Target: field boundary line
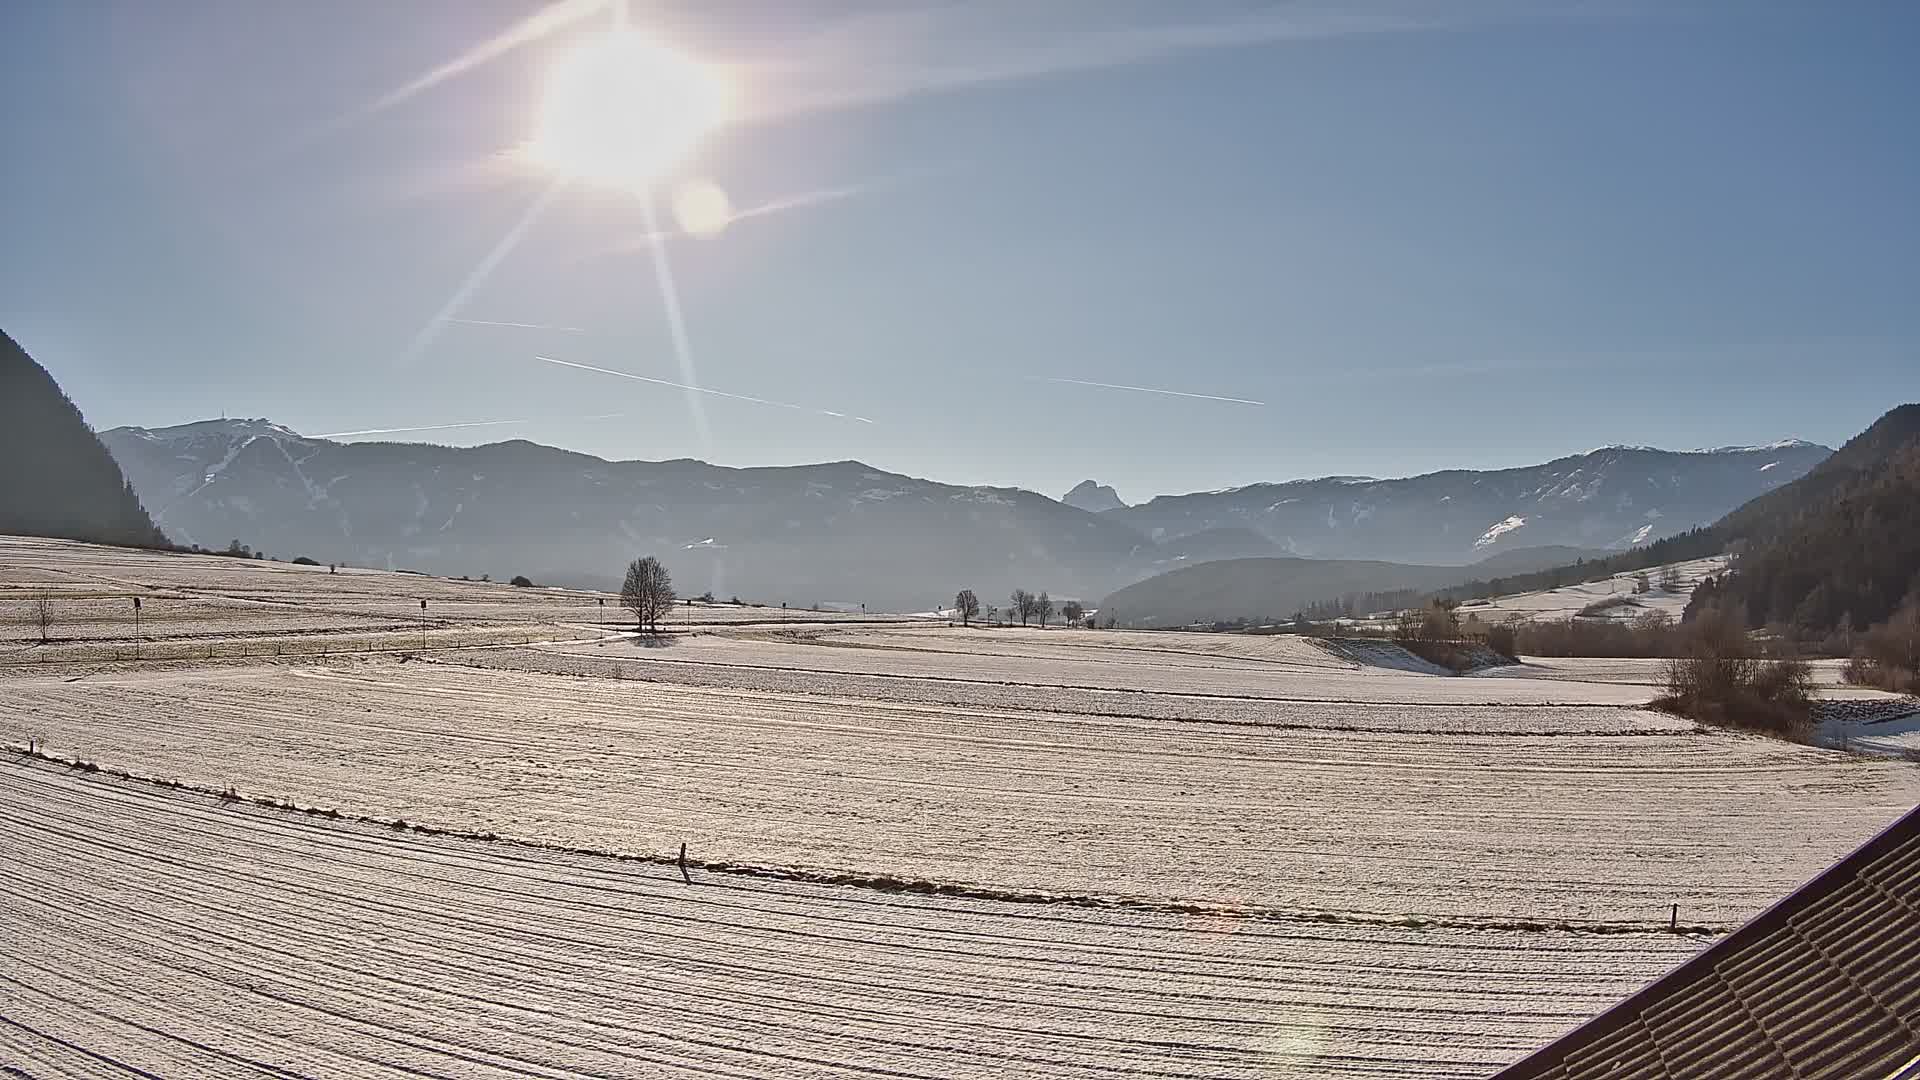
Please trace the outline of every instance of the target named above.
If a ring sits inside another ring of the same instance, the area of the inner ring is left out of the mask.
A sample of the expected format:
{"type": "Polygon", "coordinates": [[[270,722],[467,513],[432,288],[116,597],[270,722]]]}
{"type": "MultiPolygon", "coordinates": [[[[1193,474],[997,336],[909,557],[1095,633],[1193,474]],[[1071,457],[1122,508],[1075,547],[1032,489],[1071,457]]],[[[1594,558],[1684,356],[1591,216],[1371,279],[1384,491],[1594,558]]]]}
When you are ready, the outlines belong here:
{"type": "MultiPolygon", "coordinates": [[[[1406,914],[1398,916],[1257,905],[1225,905],[1194,901],[1077,893],[1054,893],[896,877],[886,874],[688,859],[689,868],[736,877],[855,888],[882,893],[924,895],[1008,903],[1238,919],[1273,923],[1310,923],[1388,928],[1614,935],[1658,934],[1689,937],[1717,937],[1733,929],[1725,925],[1674,925],[1664,920],[1622,921],[1506,919],[1406,914]]],[[[232,786],[222,789],[105,766],[91,760],[54,755],[11,742],[3,748],[18,759],[212,798],[226,804],[239,804],[421,835],[495,844],[574,857],[643,863],[671,870],[680,865],[675,855],[625,851],[506,836],[349,812],[267,795],[244,795],[232,786]]]]}

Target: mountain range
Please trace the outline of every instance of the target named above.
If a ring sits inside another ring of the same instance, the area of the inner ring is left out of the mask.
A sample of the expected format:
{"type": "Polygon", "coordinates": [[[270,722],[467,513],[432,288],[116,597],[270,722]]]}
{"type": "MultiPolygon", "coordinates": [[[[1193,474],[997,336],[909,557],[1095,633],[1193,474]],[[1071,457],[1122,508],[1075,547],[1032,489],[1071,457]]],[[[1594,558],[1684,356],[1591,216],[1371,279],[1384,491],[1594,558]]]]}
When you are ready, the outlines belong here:
{"type": "Polygon", "coordinates": [[[1487,471],[1450,470],[1403,479],[1339,476],[1161,497],[1103,513],[1154,540],[1222,528],[1249,528],[1274,544],[1280,554],[1318,558],[1377,559],[1412,563],[1465,564],[1502,550],[1550,545],[1622,549],[1711,523],[1737,505],[1803,475],[1833,452],[1829,448],[1796,439],[1761,445],[1678,452],[1643,447],[1609,446],[1533,466],[1487,471]]]}
{"type": "Polygon", "coordinates": [[[1248,557],[1313,556],[1458,566],[1529,547],[1622,548],[1695,526],[1806,472],[1831,451],[1798,441],[1690,452],[1612,446],[1532,467],[1481,472],[1455,470],[1399,480],[1335,477],[1162,497],[1130,507],[1092,481],[1074,490],[1111,506],[1097,513],[1021,489],[941,484],[853,462],[735,469],[692,460],[616,462],[519,440],[467,448],[384,442],[343,443],[308,437],[266,420],[222,419],[154,429],[121,427],[100,435],[159,524],[180,541],[218,548],[234,538],[274,554],[450,574],[527,575],[540,582],[608,586],[634,555],[654,553],[668,562],[680,591],[798,605],[864,603],[877,610],[924,610],[943,604],[963,585],[991,599],[1019,586],[1092,601],[1134,581],[1199,562],[1248,557]]]}
{"type": "MultiPolygon", "coordinates": [[[[1462,600],[1555,587],[1712,555],[1731,554],[1730,571],[1694,590],[1687,614],[1709,605],[1732,605],[1751,625],[1832,651],[1849,651],[1852,635],[1897,620],[1904,607],[1908,626],[1920,626],[1920,403],[1898,406],[1802,475],[1753,497],[1712,522],[1620,552],[1580,552],[1574,549],[1522,548],[1466,568],[1287,558],[1222,559],[1164,573],[1117,591],[1102,603],[1102,615],[1128,626],[1163,626],[1199,621],[1271,619],[1348,593],[1378,606],[1395,607],[1417,602],[1421,592],[1462,600]],[[1544,561],[1538,557],[1557,551],[1565,557],[1544,561]]],[[[1914,685],[1920,638],[1910,630],[1876,632],[1887,649],[1898,685],[1914,685]]],[[[1754,448],[1725,448],[1707,453],[1745,453],[1754,448]]]]}

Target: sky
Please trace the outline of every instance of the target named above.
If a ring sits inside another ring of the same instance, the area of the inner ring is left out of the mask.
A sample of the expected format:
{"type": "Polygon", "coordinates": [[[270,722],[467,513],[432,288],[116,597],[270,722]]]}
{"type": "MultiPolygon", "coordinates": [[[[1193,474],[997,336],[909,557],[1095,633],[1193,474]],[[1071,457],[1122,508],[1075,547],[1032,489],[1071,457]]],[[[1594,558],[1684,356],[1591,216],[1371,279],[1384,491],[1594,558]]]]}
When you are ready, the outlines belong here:
{"type": "Polygon", "coordinates": [[[1086,477],[1115,485],[1123,498],[1330,474],[1392,475],[1528,464],[1614,442],[1684,448],[1801,437],[1836,445],[1920,389],[1920,5],[1890,2],[1292,2],[727,0],[629,5],[627,26],[709,70],[729,89],[730,119],[644,188],[565,180],[527,155],[554,72],[623,16],[597,0],[545,4],[486,0],[18,0],[0,7],[1,325],[53,373],[97,428],[263,416],[306,433],[473,444],[519,437],[616,459],[696,457],[736,466],[856,459],[910,475],[1060,493],[1086,477]],[[718,188],[735,214],[718,232],[685,233],[673,207],[718,188]]]}

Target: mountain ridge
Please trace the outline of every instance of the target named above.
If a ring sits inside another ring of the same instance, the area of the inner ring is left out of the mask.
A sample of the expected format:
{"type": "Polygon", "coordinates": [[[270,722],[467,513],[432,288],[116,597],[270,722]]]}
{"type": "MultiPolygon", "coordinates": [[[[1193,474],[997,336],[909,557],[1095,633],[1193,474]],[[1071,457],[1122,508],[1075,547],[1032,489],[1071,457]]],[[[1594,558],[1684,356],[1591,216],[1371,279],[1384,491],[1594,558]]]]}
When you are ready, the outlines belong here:
{"type": "MultiPolygon", "coordinates": [[[[802,604],[859,601],[877,607],[929,610],[962,586],[996,597],[1016,586],[1091,599],[1169,569],[1227,558],[1345,554],[1388,562],[1463,565],[1503,551],[1559,544],[1585,550],[1668,531],[1646,495],[1620,501],[1604,462],[1579,455],[1497,473],[1451,470],[1394,480],[1334,477],[1159,498],[1093,513],[1021,488],[949,484],[888,471],[857,460],[766,466],[724,466],[693,459],[615,461],[520,439],[463,447],[388,441],[343,442],[306,436],[262,417],[104,431],[101,436],[161,524],[186,541],[219,548],[233,538],[274,553],[450,574],[524,574],[543,581],[603,586],[636,553],[670,557],[683,590],[802,604]],[[1233,514],[1155,526],[1152,517],[1199,499],[1281,499],[1310,496],[1323,534],[1273,528],[1273,521],[1233,514]],[[1553,500],[1572,476],[1606,495],[1588,528],[1570,528],[1514,496],[1553,500]],[[1374,515],[1328,511],[1328,500],[1379,500],[1391,492],[1404,506],[1374,515]],[[1446,517],[1449,502],[1463,504],[1438,545],[1405,523],[1446,517]]],[[[1797,477],[1818,450],[1782,450],[1800,457],[1763,473],[1756,458],[1647,451],[1662,489],[1685,489],[1720,514],[1752,492],[1797,477]],[[1693,462],[1730,462],[1740,483],[1693,479],[1693,462]]]]}
{"type": "Polygon", "coordinates": [[[139,501],[132,484],[54,377],[9,335],[0,330],[0,455],[10,464],[0,471],[0,533],[55,537],[129,546],[162,547],[168,542],[139,501]]]}

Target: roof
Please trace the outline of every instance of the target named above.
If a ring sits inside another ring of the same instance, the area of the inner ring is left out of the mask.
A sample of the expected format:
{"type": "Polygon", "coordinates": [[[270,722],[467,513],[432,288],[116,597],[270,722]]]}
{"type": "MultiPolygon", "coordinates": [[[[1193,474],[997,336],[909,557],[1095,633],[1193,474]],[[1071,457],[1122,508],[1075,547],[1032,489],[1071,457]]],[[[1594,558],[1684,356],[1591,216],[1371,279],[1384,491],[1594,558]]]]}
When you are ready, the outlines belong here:
{"type": "Polygon", "coordinates": [[[1671,1080],[1706,1076],[1760,1080],[1902,1080],[1920,1073],[1920,808],[1916,808],[1848,856],[1740,928],[1609,1010],[1498,1073],[1491,1080],[1671,1080]]]}

